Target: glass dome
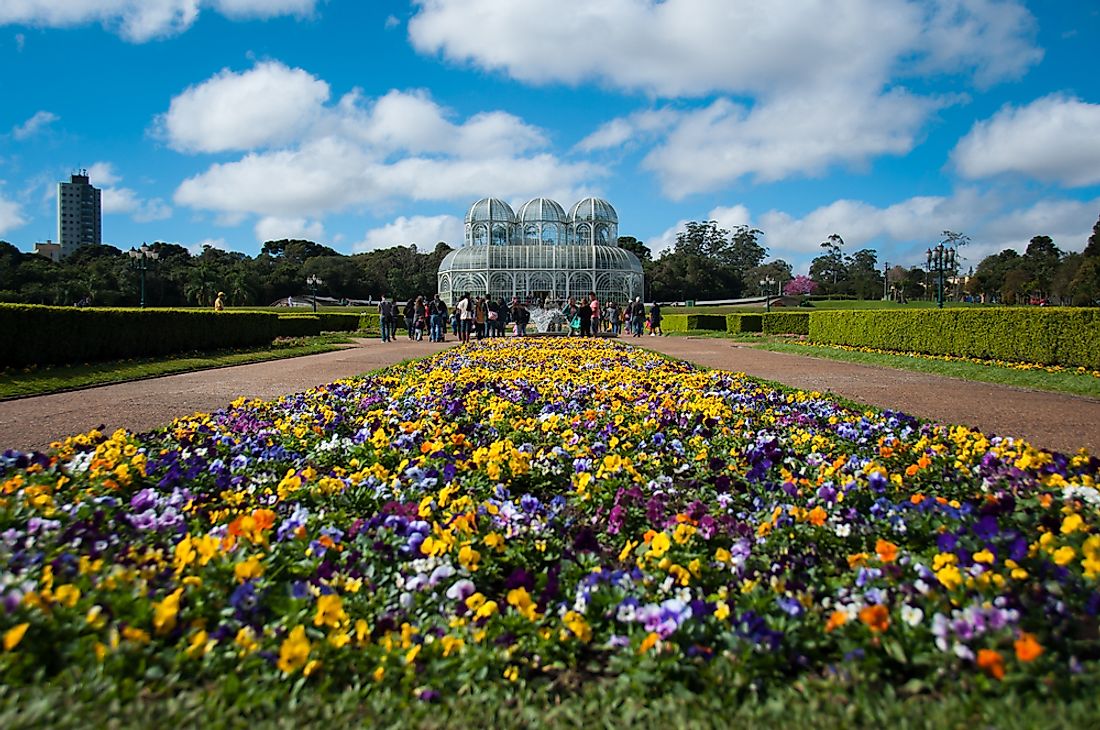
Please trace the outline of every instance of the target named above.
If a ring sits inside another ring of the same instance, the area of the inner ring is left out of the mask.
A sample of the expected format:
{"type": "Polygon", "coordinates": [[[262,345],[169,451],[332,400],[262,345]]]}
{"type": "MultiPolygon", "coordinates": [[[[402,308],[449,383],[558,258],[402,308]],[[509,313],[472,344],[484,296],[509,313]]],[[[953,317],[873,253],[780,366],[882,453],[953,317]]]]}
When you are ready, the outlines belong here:
{"type": "Polygon", "coordinates": [[[588,197],[581,200],[574,205],[569,215],[570,223],[591,222],[601,222],[617,224],[618,220],[617,213],[611,204],[600,198],[588,197]]]}
{"type": "Polygon", "coordinates": [[[474,203],[467,212],[465,220],[465,245],[494,245],[499,246],[508,245],[513,239],[515,232],[515,215],[511,207],[504,201],[497,198],[484,198],[474,203]]]}
{"type": "Polygon", "coordinates": [[[562,206],[549,198],[535,198],[520,207],[517,214],[517,242],[527,245],[562,245],[568,242],[568,219],[562,206]]]}
{"type": "Polygon", "coordinates": [[[500,222],[512,224],[517,220],[515,214],[507,202],[497,198],[484,198],[474,203],[469,209],[465,219],[465,223],[484,222],[500,222]]]}

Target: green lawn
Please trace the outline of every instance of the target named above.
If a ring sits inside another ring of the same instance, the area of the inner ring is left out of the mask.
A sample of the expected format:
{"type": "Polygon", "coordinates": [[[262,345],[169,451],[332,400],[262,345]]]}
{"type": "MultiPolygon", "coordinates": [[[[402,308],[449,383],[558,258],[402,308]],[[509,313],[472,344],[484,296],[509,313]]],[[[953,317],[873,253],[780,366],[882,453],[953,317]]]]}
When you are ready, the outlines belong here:
{"type": "Polygon", "coordinates": [[[294,728],[309,727],[443,728],[453,727],[646,728],[684,727],[799,728],[867,727],[900,730],[911,728],[1083,728],[1100,726],[1100,706],[1088,700],[1061,701],[1041,692],[1025,700],[1006,688],[979,690],[975,686],[950,695],[927,695],[892,686],[807,682],[770,690],[769,695],[743,686],[650,686],[602,680],[579,682],[573,686],[503,687],[494,681],[470,685],[467,692],[424,701],[407,692],[366,688],[334,691],[321,686],[272,682],[244,685],[232,676],[199,687],[174,679],[122,685],[94,676],[29,687],[0,686],[0,726],[7,728],[166,727],[294,728]]]}
{"type": "Polygon", "coordinates": [[[985,364],[962,361],[945,361],[901,354],[886,354],[855,352],[832,347],[796,344],[777,338],[759,338],[760,349],[806,356],[819,357],[856,363],[910,370],[948,377],[1007,385],[1021,388],[1065,393],[1096,398],[1100,398],[1100,378],[1087,374],[1079,374],[1073,371],[1052,373],[1044,370],[1020,370],[993,364],[985,364]]]}
{"type": "Polygon", "coordinates": [[[190,353],[170,358],[144,359],[64,366],[20,369],[9,369],[0,373],[0,400],[37,395],[206,369],[231,366],[322,353],[338,349],[351,341],[347,335],[326,335],[317,337],[281,339],[266,347],[204,353],[190,353]]]}

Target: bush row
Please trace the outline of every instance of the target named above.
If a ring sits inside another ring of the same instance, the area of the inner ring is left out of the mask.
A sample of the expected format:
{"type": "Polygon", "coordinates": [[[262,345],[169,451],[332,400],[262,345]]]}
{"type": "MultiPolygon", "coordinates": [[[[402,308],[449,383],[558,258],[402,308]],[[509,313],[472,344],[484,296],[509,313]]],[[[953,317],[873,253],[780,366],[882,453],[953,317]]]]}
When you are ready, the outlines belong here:
{"type": "Polygon", "coordinates": [[[294,314],[290,315],[278,315],[278,337],[306,337],[319,335],[322,329],[322,322],[320,316],[309,314],[294,314]]]}
{"type": "Polygon", "coordinates": [[[82,308],[0,304],[0,331],[7,332],[4,348],[0,348],[0,366],[52,365],[159,356],[183,352],[259,346],[271,343],[278,331],[278,318],[274,313],[205,311],[174,309],[150,309],[82,308]]]}
{"type": "Polygon", "coordinates": [[[809,319],[809,338],[811,342],[943,355],[1092,368],[1100,368],[1100,310],[1064,308],[1000,308],[996,309],[959,309],[896,311],[815,311],[809,319]]]}
{"type": "Polygon", "coordinates": [[[794,334],[805,335],[809,333],[810,312],[770,312],[762,316],[763,332],[770,334],[794,334]]]}
{"type": "Polygon", "coordinates": [[[724,331],[726,327],[726,316],[718,314],[667,314],[662,316],[661,321],[662,330],[666,332],[684,332],[694,330],[724,331]]]}
{"type": "Polygon", "coordinates": [[[761,332],[762,328],[762,315],[758,314],[727,314],[725,317],[725,331],[730,334],[749,333],[761,332]]]}
{"type": "MultiPolygon", "coordinates": [[[[380,315],[377,313],[368,313],[359,314],[358,330],[363,331],[380,332],[380,315]]],[[[404,316],[399,316],[395,318],[395,322],[397,329],[406,330],[404,316]]]]}

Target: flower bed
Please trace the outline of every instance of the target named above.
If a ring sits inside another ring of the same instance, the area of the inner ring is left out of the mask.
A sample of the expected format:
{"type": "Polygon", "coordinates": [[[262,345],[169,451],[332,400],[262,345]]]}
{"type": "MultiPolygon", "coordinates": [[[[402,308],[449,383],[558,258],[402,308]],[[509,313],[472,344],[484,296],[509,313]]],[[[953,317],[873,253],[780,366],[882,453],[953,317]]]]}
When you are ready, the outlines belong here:
{"type": "Polygon", "coordinates": [[[513,339],[455,348],[418,362],[270,402],[240,400],[221,412],[182,419],[156,434],[88,434],[60,442],[49,455],[6,454],[0,479],[0,677],[20,684],[76,666],[146,680],[169,675],[314,683],[332,688],[380,682],[429,699],[474,683],[537,682],[622,675],[687,682],[739,682],[761,687],[809,674],[941,686],[1052,686],[1089,691],[1097,666],[1099,460],[1037,451],[1022,442],[921,423],[900,413],[849,410],[816,393],[784,392],[732,373],[700,370],[622,344],[589,340],[513,339]]]}

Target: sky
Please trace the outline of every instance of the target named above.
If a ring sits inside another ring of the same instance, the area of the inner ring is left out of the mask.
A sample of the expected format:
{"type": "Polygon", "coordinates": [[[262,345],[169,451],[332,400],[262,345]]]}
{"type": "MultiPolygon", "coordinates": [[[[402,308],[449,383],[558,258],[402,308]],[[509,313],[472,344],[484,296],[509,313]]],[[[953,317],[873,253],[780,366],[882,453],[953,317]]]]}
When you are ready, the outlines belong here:
{"type": "Polygon", "coordinates": [[[472,202],[491,195],[517,206],[534,197],[551,197],[567,208],[589,194],[607,199],[620,215],[619,233],[665,251],[688,220],[758,228],[769,254],[805,273],[828,235],[841,234],[847,252],[874,247],[882,264],[916,266],[947,229],[971,237],[962,258],[971,265],[1007,247],[1023,252],[1030,237],[1049,234],[1063,251],[1081,251],[1100,213],[1100,84],[1094,67],[1100,31],[1100,0],[548,0],[2,0],[0,18],[0,237],[29,252],[36,241],[56,240],[56,184],[82,168],[103,191],[103,241],[123,249],[160,239],[200,252],[205,245],[256,255],[266,240],[306,237],[347,254],[400,245],[462,244],[462,218],[472,202]]]}

